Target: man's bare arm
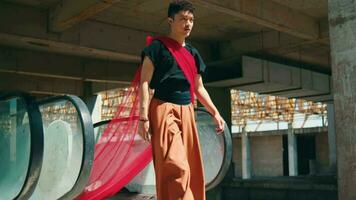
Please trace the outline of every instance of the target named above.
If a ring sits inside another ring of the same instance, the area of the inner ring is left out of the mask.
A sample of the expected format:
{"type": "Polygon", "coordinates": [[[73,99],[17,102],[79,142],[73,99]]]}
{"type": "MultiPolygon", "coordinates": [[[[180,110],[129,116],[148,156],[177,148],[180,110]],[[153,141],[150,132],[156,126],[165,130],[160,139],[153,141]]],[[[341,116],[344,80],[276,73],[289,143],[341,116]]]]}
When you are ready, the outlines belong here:
{"type": "Polygon", "coordinates": [[[139,90],[140,94],[140,107],[139,114],[140,119],[139,128],[138,132],[144,140],[149,141],[150,141],[149,130],[148,111],[150,100],[149,84],[151,80],[154,69],[154,66],[151,60],[146,56],[144,59],[142,66],[141,73],[140,86],[139,90]]]}
{"type": "Polygon", "coordinates": [[[220,115],[219,111],[217,109],[213,103],[210,97],[203,84],[202,78],[200,74],[197,74],[195,81],[195,92],[199,101],[200,101],[210,114],[213,115],[214,120],[217,126],[217,132],[220,133],[224,131],[224,123],[225,123],[220,115]]]}

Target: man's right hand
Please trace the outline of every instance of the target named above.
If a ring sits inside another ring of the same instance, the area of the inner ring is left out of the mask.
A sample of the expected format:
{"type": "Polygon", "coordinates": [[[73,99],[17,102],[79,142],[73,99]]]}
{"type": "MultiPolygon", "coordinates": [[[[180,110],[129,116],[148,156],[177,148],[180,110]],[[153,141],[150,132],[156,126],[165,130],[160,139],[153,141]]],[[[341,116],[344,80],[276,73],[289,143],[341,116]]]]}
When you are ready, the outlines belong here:
{"type": "Polygon", "coordinates": [[[149,121],[139,121],[139,128],[138,132],[141,137],[146,141],[150,142],[151,135],[150,134],[150,126],[149,121]]]}

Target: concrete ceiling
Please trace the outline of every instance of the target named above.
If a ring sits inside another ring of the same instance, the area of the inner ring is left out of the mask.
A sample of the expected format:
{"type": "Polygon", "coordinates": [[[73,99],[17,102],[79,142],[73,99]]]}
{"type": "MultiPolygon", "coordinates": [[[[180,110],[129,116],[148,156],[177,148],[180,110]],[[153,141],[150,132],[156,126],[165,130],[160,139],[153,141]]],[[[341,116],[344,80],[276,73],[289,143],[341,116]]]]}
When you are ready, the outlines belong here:
{"type": "Polygon", "coordinates": [[[328,8],[328,0],[297,0],[299,1],[293,0],[272,0],[275,2],[288,7],[299,11],[307,15],[320,19],[327,18],[328,8]]]}
{"type": "MultiPolygon", "coordinates": [[[[102,12],[90,18],[101,22],[143,30],[161,34],[167,33],[168,29],[167,22],[167,11],[168,1],[149,0],[144,1],[140,0],[123,0],[102,12]]],[[[190,38],[201,40],[227,40],[250,35],[263,30],[268,30],[268,28],[247,22],[243,20],[233,17],[221,12],[203,7],[198,7],[195,14],[195,27],[190,38]]]]}
{"type": "Polygon", "coordinates": [[[33,6],[39,8],[47,9],[51,7],[53,7],[58,4],[61,0],[6,0],[7,2],[19,4],[33,6]]]}
{"type": "MultiPolygon", "coordinates": [[[[140,59],[140,51],[144,45],[145,35],[157,35],[166,33],[168,29],[166,21],[168,0],[50,0],[6,0],[0,2],[0,48],[16,48],[45,53],[62,55],[64,60],[69,59],[68,55],[80,60],[95,59],[117,62],[117,65],[136,67],[140,59]]],[[[223,66],[231,60],[239,60],[244,55],[254,54],[265,57],[269,56],[311,66],[320,71],[330,72],[330,51],[327,14],[327,0],[194,0],[190,0],[196,5],[195,22],[195,27],[190,38],[208,63],[219,63],[223,66]]],[[[20,66],[22,75],[44,75],[34,70],[20,66]]],[[[109,83],[124,81],[117,77],[110,77],[109,83]]],[[[13,71],[6,69],[0,73],[5,73],[13,71]]],[[[100,82],[105,82],[106,77],[101,77],[100,82]]],[[[62,77],[73,77],[70,73],[62,77]]],[[[47,72],[44,76],[50,77],[47,72]]],[[[92,80],[84,77],[83,80],[92,80]]],[[[11,50],[15,55],[17,51],[11,50]]]]}

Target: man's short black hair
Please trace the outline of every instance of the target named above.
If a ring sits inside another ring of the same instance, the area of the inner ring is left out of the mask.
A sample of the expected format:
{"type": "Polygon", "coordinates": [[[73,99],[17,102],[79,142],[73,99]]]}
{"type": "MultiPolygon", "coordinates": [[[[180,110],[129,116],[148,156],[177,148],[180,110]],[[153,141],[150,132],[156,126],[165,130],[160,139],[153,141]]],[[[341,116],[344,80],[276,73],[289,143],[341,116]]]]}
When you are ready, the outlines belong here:
{"type": "Polygon", "coordinates": [[[194,14],[195,9],[192,3],[189,2],[185,0],[174,0],[169,4],[168,13],[168,17],[173,18],[174,18],[175,14],[179,13],[181,11],[188,11],[194,14]]]}

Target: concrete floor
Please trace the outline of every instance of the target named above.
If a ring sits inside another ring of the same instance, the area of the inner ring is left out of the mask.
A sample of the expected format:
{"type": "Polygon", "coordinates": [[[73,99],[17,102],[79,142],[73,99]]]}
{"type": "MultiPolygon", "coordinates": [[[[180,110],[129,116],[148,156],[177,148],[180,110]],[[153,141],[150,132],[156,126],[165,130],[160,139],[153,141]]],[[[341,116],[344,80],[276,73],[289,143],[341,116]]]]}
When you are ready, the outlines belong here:
{"type": "MultiPolygon", "coordinates": [[[[256,178],[249,180],[243,180],[237,178],[223,184],[223,188],[220,192],[220,198],[215,194],[208,194],[207,199],[242,200],[302,200],[300,199],[307,200],[337,200],[337,185],[335,176],[300,176],[298,177],[276,177],[272,179],[267,177],[265,178],[256,178]]],[[[131,193],[125,188],[113,197],[109,198],[109,200],[156,200],[155,195],[131,193]]]]}

